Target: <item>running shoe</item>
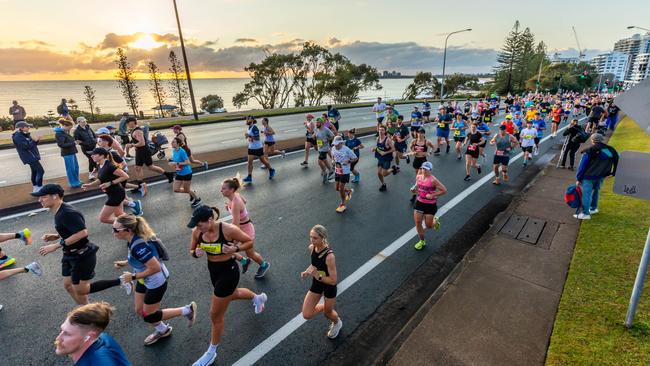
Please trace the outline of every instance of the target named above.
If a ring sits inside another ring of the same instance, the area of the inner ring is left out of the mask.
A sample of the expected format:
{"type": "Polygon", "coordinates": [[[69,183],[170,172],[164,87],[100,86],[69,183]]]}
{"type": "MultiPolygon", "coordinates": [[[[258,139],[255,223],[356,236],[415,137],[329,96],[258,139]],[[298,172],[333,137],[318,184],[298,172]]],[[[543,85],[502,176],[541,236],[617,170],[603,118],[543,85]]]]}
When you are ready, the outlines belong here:
{"type": "Polygon", "coordinates": [[[270,169],[269,170],[269,179],[271,180],[275,177],[276,171],[276,170],[272,168],[270,169]]]}
{"type": "Polygon", "coordinates": [[[449,154],[450,150],[450,146],[451,145],[447,144],[446,149],[446,153],[449,154]]]}
{"type": "Polygon", "coordinates": [[[597,209],[590,209],[589,211],[590,215],[596,214],[600,211],[597,209]]]}
{"type": "Polygon", "coordinates": [[[125,282],[122,281],[122,279],[120,279],[121,281],[120,287],[125,291],[127,296],[130,296],[133,290],[134,286],[132,282],[131,281],[125,282]]]}
{"type": "Polygon", "coordinates": [[[333,179],[334,175],[334,171],[332,170],[330,170],[327,174],[327,180],[329,180],[333,179]]]}
{"type": "Polygon", "coordinates": [[[206,171],[207,170],[209,169],[209,165],[207,161],[204,161],[202,164],[202,165],[206,171]]]}
{"type": "Polygon", "coordinates": [[[328,338],[333,339],[337,338],[342,327],[343,326],[341,318],[339,317],[337,322],[335,323],[331,322],[331,323],[328,330],[327,335],[328,338]]]}
{"type": "Polygon", "coordinates": [[[281,152],[282,158],[285,158],[286,156],[286,150],[282,150],[281,152]]]}
{"type": "Polygon", "coordinates": [[[33,262],[25,266],[25,270],[26,269],[30,272],[38,277],[41,277],[43,273],[42,266],[37,262],[33,262]]]}
{"type": "Polygon", "coordinates": [[[481,166],[479,165],[478,164],[477,169],[478,174],[481,174],[482,172],[481,166]]]}
{"type": "Polygon", "coordinates": [[[261,164],[260,169],[265,170],[268,168],[264,165],[262,165],[261,164]]]}
{"type": "Polygon", "coordinates": [[[251,261],[249,258],[245,258],[245,256],[240,262],[242,266],[242,274],[245,274],[247,271],[250,265],[251,261]]]}
{"type": "Polygon", "coordinates": [[[136,190],[142,195],[140,196],[144,197],[147,195],[148,191],[148,186],[144,181],[139,188],[136,190]]]}
{"type": "Polygon", "coordinates": [[[533,154],[534,156],[538,156],[539,154],[539,149],[536,145],[533,150],[533,154]]]}
{"type": "Polygon", "coordinates": [[[0,311],[2,311],[3,307],[4,306],[0,304],[0,311]]]}
{"type": "Polygon", "coordinates": [[[408,154],[406,157],[406,163],[409,164],[410,164],[410,157],[408,154]]]}
{"type": "Polygon", "coordinates": [[[415,244],[414,248],[417,250],[421,250],[426,246],[426,242],[424,240],[420,240],[415,244]]]}
{"type": "Polygon", "coordinates": [[[263,312],[265,309],[265,303],[267,300],[267,295],[264,293],[262,293],[259,295],[254,296],[253,301],[252,299],[255,314],[259,314],[263,312]]]}
{"type": "Polygon", "coordinates": [[[308,167],[308,162],[306,161],[304,161],[299,164],[304,167],[308,167]]]}
{"type": "Polygon", "coordinates": [[[458,160],[462,160],[460,159],[462,158],[460,154],[458,154],[457,157],[458,160]]]}
{"type": "Polygon", "coordinates": [[[587,220],[591,219],[591,216],[589,215],[585,215],[584,213],[580,213],[578,214],[574,214],[573,217],[580,220],[587,220]]]}
{"type": "Polygon", "coordinates": [[[135,200],[133,201],[134,205],[133,207],[134,215],[138,216],[142,216],[143,215],[142,204],[140,200],[135,200]]]}
{"type": "Polygon", "coordinates": [[[25,245],[31,245],[32,243],[32,237],[31,232],[28,228],[24,228],[23,230],[18,233],[20,235],[20,239],[24,242],[25,245]]]}
{"type": "Polygon", "coordinates": [[[382,192],[387,190],[387,188],[386,184],[382,184],[379,189],[379,191],[383,191],[382,192]]]}
{"type": "Polygon", "coordinates": [[[252,176],[249,175],[242,180],[244,184],[252,184],[252,176]]]}
{"type": "Polygon", "coordinates": [[[166,177],[168,181],[168,183],[172,183],[174,179],[174,173],[170,172],[165,172],[164,174],[166,177]]]}
{"type": "Polygon", "coordinates": [[[323,171],[321,173],[322,179],[322,183],[327,183],[328,179],[327,176],[327,172],[323,171]]]}
{"type": "Polygon", "coordinates": [[[188,328],[191,328],[194,324],[196,319],[197,311],[197,306],[196,302],[193,301],[188,305],[190,309],[190,313],[184,316],[188,319],[188,328]]]}
{"type": "Polygon", "coordinates": [[[471,177],[470,179],[470,175],[466,175],[464,179],[464,181],[470,181],[471,177]]]}
{"type": "Polygon", "coordinates": [[[265,261],[259,267],[254,277],[255,279],[259,279],[263,278],[270,267],[270,263],[269,263],[265,261]]]}
{"type": "Polygon", "coordinates": [[[196,362],[191,365],[194,366],[208,366],[213,364],[216,359],[217,355],[217,354],[216,350],[215,352],[206,351],[196,362]]]}
{"type": "Polygon", "coordinates": [[[346,202],[349,202],[351,199],[354,192],[354,189],[351,189],[347,192],[346,197],[346,202]]]}
{"type": "Polygon", "coordinates": [[[356,175],[356,179],[355,183],[359,183],[360,181],[360,172],[356,175]]]}
{"type": "Polygon", "coordinates": [[[340,204],[335,211],[338,213],[341,213],[345,211],[346,210],[346,206],[344,204],[340,204]]]}
{"type": "Polygon", "coordinates": [[[172,327],[168,326],[167,330],[163,333],[159,333],[158,331],[154,330],[154,332],[145,338],[144,343],[145,347],[153,344],[160,340],[160,339],[168,337],[172,334],[172,327]]]}
{"type": "Polygon", "coordinates": [[[0,259],[0,268],[4,268],[9,266],[15,263],[15,258],[8,256],[7,255],[5,259],[0,259]]]}
{"type": "Polygon", "coordinates": [[[440,150],[439,148],[435,150],[434,153],[435,156],[439,156],[440,154],[440,150]]]}
{"type": "Polygon", "coordinates": [[[435,230],[439,230],[440,226],[441,226],[441,222],[439,217],[435,216],[434,219],[434,224],[433,229],[435,230]]]}

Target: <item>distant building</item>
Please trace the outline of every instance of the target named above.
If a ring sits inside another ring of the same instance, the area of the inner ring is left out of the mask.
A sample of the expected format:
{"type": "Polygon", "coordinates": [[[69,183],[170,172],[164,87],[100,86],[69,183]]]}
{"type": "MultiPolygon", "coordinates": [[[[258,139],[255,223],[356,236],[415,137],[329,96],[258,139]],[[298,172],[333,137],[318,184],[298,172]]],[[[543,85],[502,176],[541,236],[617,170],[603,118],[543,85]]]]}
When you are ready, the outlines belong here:
{"type": "Polygon", "coordinates": [[[629,54],[615,51],[610,53],[600,54],[589,61],[592,66],[594,66],[599,74],[614,74],[616,79],[621,81],[625,80],[629,69],[631,56],[629,54]]]}
{"type": "Polygon", "coordinates": [[[650,77],[650,66],[649,68],[650,60],[650,53],[640,53],[635,56],[629,71],[629,76],[626,81],[629,83],[634,84],[638,83],[646,78],[650,77]]]}
{"type": "Polygon", "coordinates": [[[383,71],[382,76],[384,78],[389,78],[400,77],[402,76],[401,72],[397,72],[393,70],[394,71],[383,71]]]}
{"type": "Polygon", "coordinates": [[[565,63],[570,64],[579,64],[580,60],[579,57],[560,57],[556,55],[554,55],[554,56],[551,60],[551,64],[561,64],[565,63]]]}
{"type": "MultiPolygon", "coordinates": [[[[643,79],[637,80],[633,80],[632,74],[634,71],[634,64],[637,62],[636,59],[638,55],[650,53],[650,32],[642,35],[636,34],[628,38],[625,38],[615,42],[613,51],[630,55],[629,66],[624,79],[629,83],[634,84],[643,79]]],[[[639,65],[643,64],[643,57],[639,61],[639,65]]],[[[639,76],[637,71],[635,79],[639,76]]]]}

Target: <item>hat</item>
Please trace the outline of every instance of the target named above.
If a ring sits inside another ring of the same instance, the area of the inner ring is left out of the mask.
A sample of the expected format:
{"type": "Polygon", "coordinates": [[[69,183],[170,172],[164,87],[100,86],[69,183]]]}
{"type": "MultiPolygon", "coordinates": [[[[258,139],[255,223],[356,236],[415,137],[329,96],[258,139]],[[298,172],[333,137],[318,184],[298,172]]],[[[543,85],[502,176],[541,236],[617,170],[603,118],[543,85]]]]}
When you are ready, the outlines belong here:
{"type": "Polygon", "coordinates": [[[179,125],[174,125],[172,128],[172,130],[182,130],[182,127],[179,125]]]}
{"type": "Polygon", "coordinates": [[[194,228],[200,222],[204,222],[209,220],[209,219],[214,217],[214,212],[212,208],[206,205],[202,205],[194,209],[191,218],[187,225],[188,228],[194,228]]]}
{"type": "Polygon", "coordinates": [[[306,119],[312,119],[315,117],[311,114],[306,114],[306,119]]]}
{"type": "Polygon", "coordinates": [[[421,168],[426,170],[431,171],[433,168],[432,163],[427,161],[423,163],[422,162],[421,168]]]}
{"type": "Polygon", "coordinates": [[[100,155],[107,156],[109,153],[110,152],[106,149],[101,147],[97,147],[92,150],[90,155],[100,155]]]}
{"type": "Polygon", "coordinates": [[[512,119],[512,115],[510,114],[508,114],[508,116],[507,114],[505,118],[508,119],[512,119]]]}
{"type": "Polygon", "coordinates": [[[59,195],[59,197],[63,197],[64,193],[64,190],[60,185],[56,184],[51,184],[51,183],[43,186],[36,192],[32,192],[31,195],[35,197],[39,197],[47,195],[59,195]]]}
{"type": "Polygon", "coordinates": [[[602,134],[596,133],[592,135],[591,138],[592,141],[598,143],[602,143],[604,140],[604,136],[602,134]]]}
{"type": "Polygon", "coordinates": [[[102,127],[98,129],[97,128],[96,134],[100,135],[105,134],[107,135],[110,134],[108,127],[102,127]]]}
{"type": "Polygon", "coordinates": [[[25,121],[20,121],[15,124],[15,128],[21,128],[32,127],[34,126],[30,124],[25,121]]]}
{"type": "Polygon", "coordinates": [[[324,123],[326,121],[321,117],[319,117],[315,120],[318,122],[324,123]]]}
{"type": "Polygon", "coordinates": [[[115,127],[111,125],[107,125],[105,128],[109,130],[112,130],[117,129],[115,127]]]}
{"type": "Polygon", "coordinates": [[[500,125],[499,128],[501,130],[506,130],[506,126],[504,125],[500,125]]]}
{"type": "Polygon", "coordinates": [[[87,121],[85,117],[83,116],[79,116],[78,118],[77,116],[76,122],[78,123],[85,122],[87,121]]]}
{"type": "Polygon", "coordinates": [[[333,140],[333,141],[332,145],[335,146],[343,143],[344,142],[343,138],[339,135],[337,135],[333,140]]]}

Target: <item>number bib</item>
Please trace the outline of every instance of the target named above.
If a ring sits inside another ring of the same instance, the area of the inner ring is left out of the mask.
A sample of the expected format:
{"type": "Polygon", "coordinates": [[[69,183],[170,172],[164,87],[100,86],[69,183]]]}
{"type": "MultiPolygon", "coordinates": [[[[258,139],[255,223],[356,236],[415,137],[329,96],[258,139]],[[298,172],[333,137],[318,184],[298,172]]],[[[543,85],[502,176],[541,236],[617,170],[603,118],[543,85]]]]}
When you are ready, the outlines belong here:
{"type": "Polygon", "coordinates": [[[477,147],[478,146],[472,145],[468,145],[468,150],[473,151],[475,151],[477,147]]]}
{"type": "Polygon", "coordinates": [[[317,147],[320,149],[323,145],[324,144],[323,141],[324,140],[318,139],[317,140],[317,147]]]}

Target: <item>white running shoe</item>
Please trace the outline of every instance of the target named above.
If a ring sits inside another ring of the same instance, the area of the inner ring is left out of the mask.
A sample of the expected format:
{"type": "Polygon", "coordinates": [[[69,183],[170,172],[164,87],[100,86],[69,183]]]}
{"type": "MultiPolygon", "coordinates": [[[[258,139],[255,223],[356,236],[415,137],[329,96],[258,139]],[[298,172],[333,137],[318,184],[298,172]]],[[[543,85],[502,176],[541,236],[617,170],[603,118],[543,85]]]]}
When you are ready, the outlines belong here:
{"type": "Polygon", "coordinates": [[[584,213],[580,213],[578,214],[574,214],[573,217],[580,220],[587,220],[591,219],[591,216],[589,215],[585,215],[584,213]]]}
{"type": "Polygon", "coordinates": [[[265,303],[267,300],[267,296],[265,293],[261,293],[261,294],[254,297],[253,302],[255,314],[259,314],[263,312],[265,308],[265,303]]]}
{"type": "Polygon", "coordinates": [[[337,322],[335,323],[331,323],[327,333],[327,337],[331,339],[333,339],[337,338],[342,327],[343,326],[341,318],[339,317],[337,322]]]}
{"type": "Polygon", "coordinates": [[[37,262],[33,262],[25,266],[26,269],[28,269],[28,271],[32,273],[38,277],[41,277],[43,273],[42,266],[37,262]]]}
{"type": "Polygon", "coordinates": [[[211,352],[207,351],[191,366],[208,366],[213,364],[216,359],[217,355],[217,352],[211,352]]]}
{"type": "Polygon", "coordinates": [[[590,215],[596,214],[600,211],[597,209],[590,209],[589,211],[590,215]]]}

